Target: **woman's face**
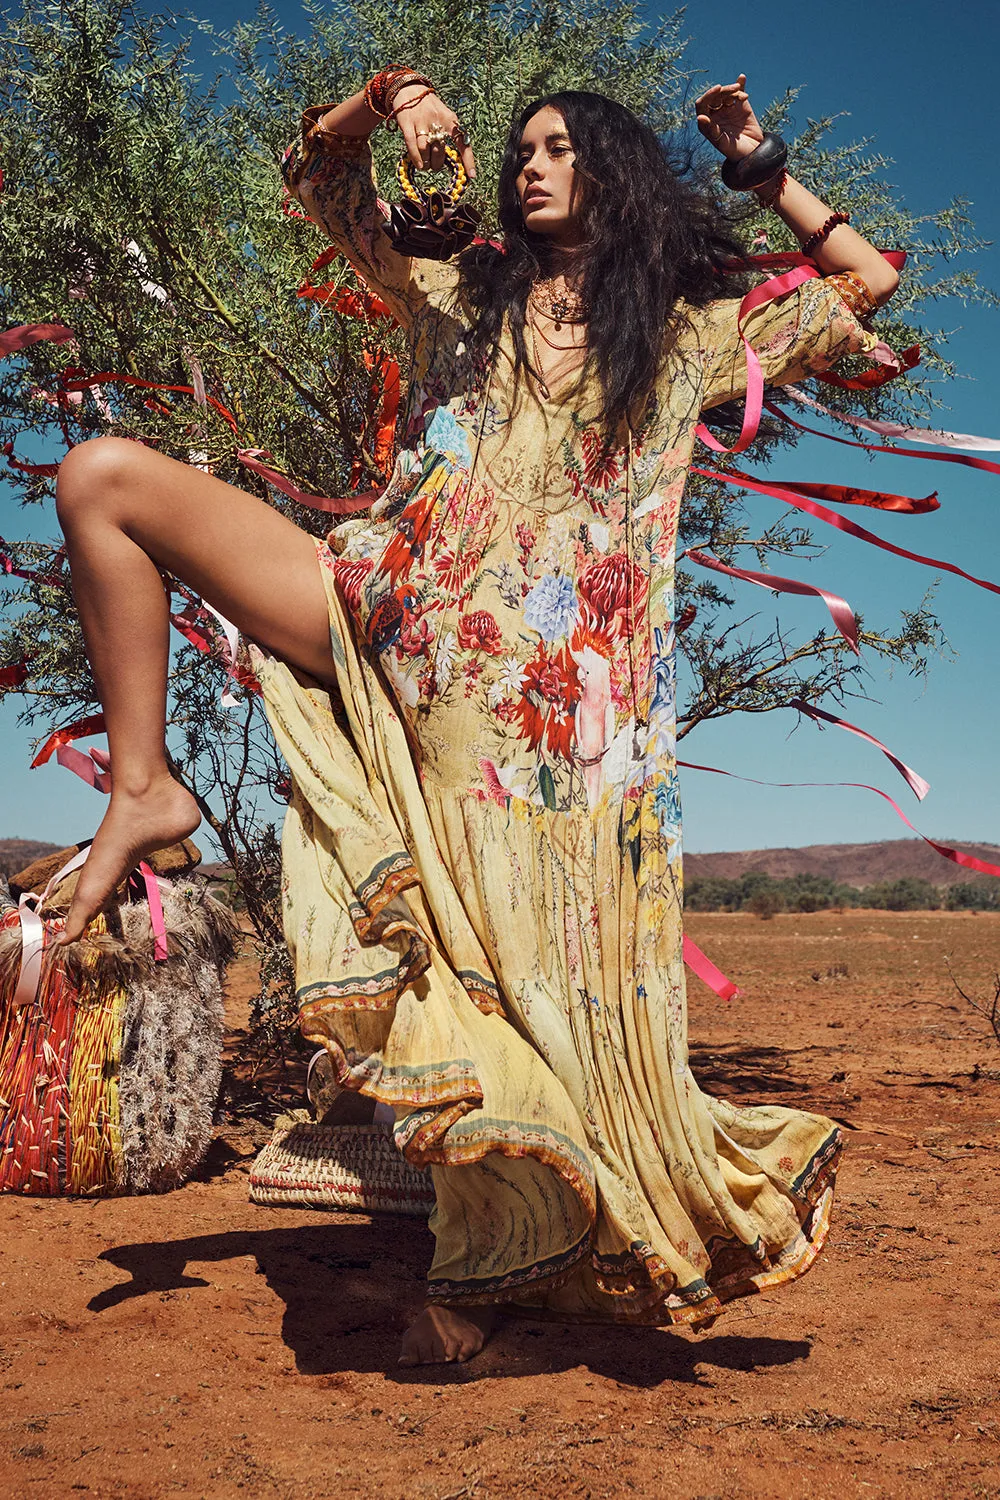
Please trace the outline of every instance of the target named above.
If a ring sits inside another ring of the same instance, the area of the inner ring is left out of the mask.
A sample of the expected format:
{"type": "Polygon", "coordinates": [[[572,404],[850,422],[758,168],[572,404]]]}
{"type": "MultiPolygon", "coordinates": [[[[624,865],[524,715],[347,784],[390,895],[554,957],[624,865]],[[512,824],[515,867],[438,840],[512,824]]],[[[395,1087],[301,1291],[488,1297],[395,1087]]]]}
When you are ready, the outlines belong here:
{"type": "Polygon", "coordinates": [[[526,228],[568,248],[580,242],[580,180],[574,168],[575,155],[564,118],[553,106],[545,106],[528,121],[522,133],[516,187],[526,228]]]}

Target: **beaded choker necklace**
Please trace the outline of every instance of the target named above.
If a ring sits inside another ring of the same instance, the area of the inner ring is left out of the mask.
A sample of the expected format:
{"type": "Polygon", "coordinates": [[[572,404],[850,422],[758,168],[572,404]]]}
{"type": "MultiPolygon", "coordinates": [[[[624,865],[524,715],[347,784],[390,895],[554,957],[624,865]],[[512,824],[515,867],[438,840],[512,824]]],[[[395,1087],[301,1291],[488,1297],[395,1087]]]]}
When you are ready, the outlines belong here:
{"type": "Polygon", "coordinates": [[[536,311],[553,322],[558,331],[564,323],[572,324],[585,323],[588,319],[589,311],[581,295],[554,279],[534,282],[531,295],[532,304],[536,311]]]}

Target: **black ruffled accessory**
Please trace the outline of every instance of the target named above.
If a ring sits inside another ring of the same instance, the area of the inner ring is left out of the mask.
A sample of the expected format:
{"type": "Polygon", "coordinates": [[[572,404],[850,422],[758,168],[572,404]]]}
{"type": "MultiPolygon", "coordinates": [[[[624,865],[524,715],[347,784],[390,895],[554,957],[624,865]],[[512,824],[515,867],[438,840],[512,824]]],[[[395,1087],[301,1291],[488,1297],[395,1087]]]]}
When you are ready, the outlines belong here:
{"type": "Polygon", "coordinates": [[[413,166],[405,153],[397,166],[397,179],[404,196],[403,200],[391,206],[389,222],[383,228],[398,253],[421,258],[448,260],[472,244],[480,224],[480,216],[475,210],[460,201],[467,185],[468,178],[457,149],[449,143],[441,143],[453,177],[449,188],[443,192],[436,188],[418,191],[413,180],[413,166]]]}

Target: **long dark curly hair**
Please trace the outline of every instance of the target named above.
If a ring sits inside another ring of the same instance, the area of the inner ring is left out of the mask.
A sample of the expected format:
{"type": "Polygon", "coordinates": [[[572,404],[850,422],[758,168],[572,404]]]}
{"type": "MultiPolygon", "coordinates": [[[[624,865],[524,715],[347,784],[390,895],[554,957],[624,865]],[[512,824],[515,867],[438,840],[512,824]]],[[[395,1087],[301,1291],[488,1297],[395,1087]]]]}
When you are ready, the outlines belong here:
{"type": "Polygon", "coordinates": [[[746,251],[736,238],[734,221],[726,217],[711,195],[691,177],[691,160],[667,149],[652,129],[621,104],[597,93],[571,90],[555,93],[528,104],[511,125],[499,178],[499,215],[504,237],[503,250],[491,244],[472,247],[461,258],[462,285],[475,318],[471,354],[494,352],[505,313],[509,312],[519,369],[532,368],[525,339],[526,304],[533,280],[552,274],[552,246],[545,236],[526,230],[516,187],[522,134],[530,118],[547,105],[561,113],[571,141],[582,188],[581,292],[589,308],[588,355],[599,377],[603,395],[601,423],[608,444],[626,420],[633,429],[641,423],[651,389],[684,324],[679,300],[698,306],[724,295],[737,295],[746,284],[731,268],[746,251]]]}

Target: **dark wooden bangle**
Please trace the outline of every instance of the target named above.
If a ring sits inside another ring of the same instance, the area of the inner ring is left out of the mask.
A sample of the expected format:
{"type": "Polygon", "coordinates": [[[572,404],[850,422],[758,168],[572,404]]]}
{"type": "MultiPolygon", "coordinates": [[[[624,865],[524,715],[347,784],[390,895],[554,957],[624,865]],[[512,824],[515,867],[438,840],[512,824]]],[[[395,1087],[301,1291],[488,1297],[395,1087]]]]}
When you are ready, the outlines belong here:
{"type": "Polygon", "coordinates": [[[734,191],[749,191],[766,183],[786,164],[788,155],[787,145],[779,135],[767,133],[758,147],[748,155],[735,161],[726,160],[720,170],[724,185],[734,191]]]}
{"type": "Polygon", "coordinates": [[[840,224],[846,224],[850,222],[850,214],[838,212],[831,215],[820,228],[815,231],[801,246],[801,253],[805,256],[811,256],[825,241],[835,227],[840,224]]]}

